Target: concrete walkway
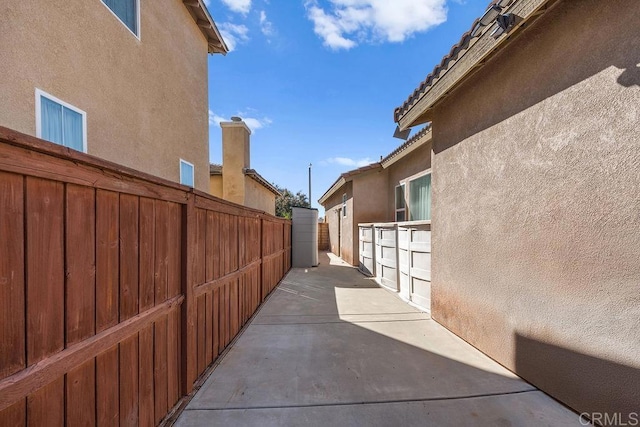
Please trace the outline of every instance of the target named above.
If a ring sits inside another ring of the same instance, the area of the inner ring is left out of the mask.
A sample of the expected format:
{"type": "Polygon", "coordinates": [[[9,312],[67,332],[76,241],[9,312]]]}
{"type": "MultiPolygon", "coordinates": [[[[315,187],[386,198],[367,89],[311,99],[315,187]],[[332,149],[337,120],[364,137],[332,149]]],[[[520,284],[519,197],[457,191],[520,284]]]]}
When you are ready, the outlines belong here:
{"type": "Polygon", "coordinates": [[[289,273],[177,420],[177,426],[270,426],[425,426],[555,426],[580,425],[577,415],[499,365],[442,327],[423,313],[409,306],[335,257],[321,254],[321,266],[311,269],[294,269],[289,273]]]}

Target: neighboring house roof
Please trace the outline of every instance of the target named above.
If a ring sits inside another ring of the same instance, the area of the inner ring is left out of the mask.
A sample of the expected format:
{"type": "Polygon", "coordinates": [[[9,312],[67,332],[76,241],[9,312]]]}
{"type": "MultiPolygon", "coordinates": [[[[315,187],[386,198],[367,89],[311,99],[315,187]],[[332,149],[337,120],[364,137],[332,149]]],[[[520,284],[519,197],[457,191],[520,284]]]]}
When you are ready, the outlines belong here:
{"type": "Polygon", "coordinates": [[[498,23],[494,20],[484,27],[481,23],[481,17],[475,20],[469,31],[463,34],[460,40],[441,61],[403,104],[394,110],[394,119],[402,130],[427,122],[431,120],[431,110],[437,101],[447,96],[452,89],[474,72],[494,53],[505,46],[526,22],[527,26],[559,0],[494,0],[489,3],[486,14],[502,14],[511,13],[516,16],[515,25],[505,33],[496,38],[492,35],[498,27],[498,23]]]}
{"type": "Polygon", "coordinates": [[[382,169],[381,163],[376,162],[341,174],[338,178],[332,185],[323,195],[319,200],[319,204],[324,204],[327,200],[330,197],[347,182],[352,180],[356,176],[366,172],[378,169],[382,169]]]}
{"type": "MultiPolygon", "coordinates": [[[[244,175],[251,178],[273,193],[277,196],[281,196],[281,194],[275,186],[271,184],[256,171],[254,169],[244,168],[243,171],[244,175]]],[[[210,176],[223,176],[223,166],[219,164],[210,164],[210,176]]]]}
{"type": "Polygon", "coordinates": [[[253,169],[245,168],[243,171],[245,175],[250,177],[276,195],[276,197],[281,196],[281,194],[276,187],[271,184],[258,173],[253,169]]]}
{"type": "Polygon", "coordinates": [[[208,44],[208,53],[219,53],[226,55],[229,50],[220,33],[203,0],[183,0],[184,3],[197,25],[207,40],[208,44]]]}
{"type": "Polygon", "coordinates": [[[397,148],[384,158],[380,162],[383,168],[387,168],[418,148],[430,141],[432,137],[432,132],[431,125],[427,123],[421,130],[408,140],[397,148]]]}

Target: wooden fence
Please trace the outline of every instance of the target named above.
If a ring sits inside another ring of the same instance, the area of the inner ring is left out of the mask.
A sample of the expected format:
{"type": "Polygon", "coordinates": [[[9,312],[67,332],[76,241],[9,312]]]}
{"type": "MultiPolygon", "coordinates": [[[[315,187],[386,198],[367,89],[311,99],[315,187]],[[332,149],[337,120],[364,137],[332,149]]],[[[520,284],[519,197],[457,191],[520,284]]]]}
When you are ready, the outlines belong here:
{"type": "Polygon", "coordinates": [[[398,293],[401,298],[412,303],[425,310],[430,310],[431,298],[431,226],[430,221],[414,221],[412,222],[365,224],[359,224],[359,268],[364,274],[374,277],[377,283],[398,293]]]}
{"type": "Polygon", "coordinates": [[[165,181],[0,127],[0,426],[67,426],[158,425],[180,399],[191,392],[195,381],[220,354],[290,268],[291,244],[290,222],[165,181]]]}

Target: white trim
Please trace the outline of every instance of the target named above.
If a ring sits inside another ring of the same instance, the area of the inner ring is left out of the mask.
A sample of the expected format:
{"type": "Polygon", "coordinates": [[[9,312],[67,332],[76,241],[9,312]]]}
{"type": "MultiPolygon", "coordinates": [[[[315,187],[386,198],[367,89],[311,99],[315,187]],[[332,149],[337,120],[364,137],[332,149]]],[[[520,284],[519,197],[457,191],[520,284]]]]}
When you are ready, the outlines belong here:
{"type": "Polygon", "coordinates": [[[347,197],[347,193],[344,193],[342,197],[342,216],[343,218],[347,216],[347,197]]]}
{"type": "Polygon", "coordinates": [[[394,189],[394,204],[395,216],[394,216],[396,223],[398,220],[398,213],[402,211],[404,215],[405,220],[407,219],[406,216],[407,209],[406,190],[406,186],[404,182],[400,182],[398,186],[397,184],[394,189]],[[398,195],[397,190],[399,187],[403,187],[402,193],[403,195],[403,202],[404,207],[402,208],[398,208],[397,205],[398,200],[397,197],[398,195]]]}
{"type": "Polygon", "coordinates": [[[180,164],[179,170],[180,180],[180,184],[190,186],[188,185],[183,183],[182,166],[182,164],[185,164],[191,166],[192,170],[192,177],[193,185],[189,187],[195,188],[195,168],[194,164],[191,163],[180,158],[180,164]]]}
{"type": "Polygon", "coordinates": [[[141,14],[140,8],[141,10],[140,1],[142,0],[134,0],[136,3],[136,24],[137,34],[130,29],[120,18],[103,0],[99,0],[109,12],[131,33],[140,41],[141,39],[141,27],[140,23],[141,19],[140,18],[141,14]]]}
{"type": "Polygon", "coordinates": [[[426,170],[413,175],[408,177],[403,180],[399,181],[400,185],[405,185],[405,221],[411,221],[411,210],[410,203],[411,199],[410,188],[411,188],[410,183],[415,180],[427,175],[432,175],[432,169],[430,168],[426,170]]]}
{"type": "Polygon", "coordinates": [[[36,127],[36,138],[42,138],[41,108],[41,98],[44,97],[59,104],[63,107],[73,111],[81,115],[82,116],[83,146],[83,152],[86,153],[88,149],[87,144],[87,116],[86,112],[40,89],[35,88],[35,105],[36,127]]]}

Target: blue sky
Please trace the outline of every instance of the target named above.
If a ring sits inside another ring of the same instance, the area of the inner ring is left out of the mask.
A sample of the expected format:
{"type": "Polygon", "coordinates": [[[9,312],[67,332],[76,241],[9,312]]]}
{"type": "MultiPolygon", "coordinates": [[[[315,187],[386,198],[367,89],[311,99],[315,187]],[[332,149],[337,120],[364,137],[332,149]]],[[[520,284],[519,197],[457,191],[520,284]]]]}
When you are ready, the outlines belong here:
{"type": "Polygon", "coordinates": [[[392,137],[394,129],[393,109],[401,104],[468,29],[475,18],[481,15],[489,2],[484,0],[206,0],[208,7],[231,51],[227,56],[215,55],[209,57],[210,162],[221,163],[221,131],[218,123],[235,115],[242,116],[253,131],[251,142],[251,166],[269,181],[293,191],[308,192],[308,164],[312,163],[312,205],[322,210],[317,201],[341,173],[378,160],[403,142],[392,137]]]}

